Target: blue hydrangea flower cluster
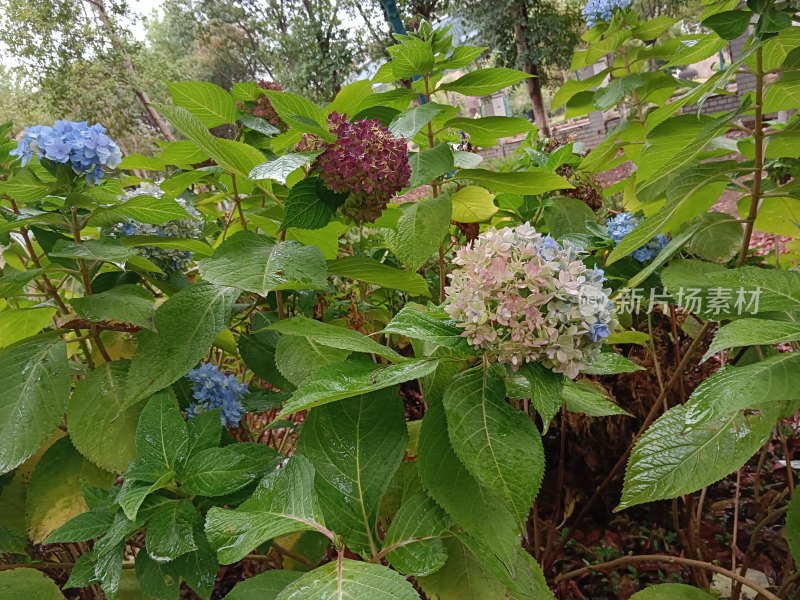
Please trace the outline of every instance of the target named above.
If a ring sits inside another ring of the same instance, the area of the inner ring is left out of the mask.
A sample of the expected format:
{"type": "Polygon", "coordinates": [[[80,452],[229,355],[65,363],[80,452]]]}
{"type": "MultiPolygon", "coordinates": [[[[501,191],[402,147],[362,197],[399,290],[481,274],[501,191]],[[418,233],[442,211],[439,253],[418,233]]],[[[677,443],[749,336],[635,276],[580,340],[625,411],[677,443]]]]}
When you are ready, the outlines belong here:
{"type": "MultiPolygon", "coordinates": [[[[113,227],[107,234],[112,237],[139,235],[186,238],[196,239],[201,237],[203,221],[200,213],[181,197],[175,200],[190,214],[190,218],[175,220],[159,225],[146,224],[130,219],[113,227]]],[[[153,246],[144,246],[142,250],[142,255],[153,262],[167,273],[178,273],[183,271],[191,265],[193,256],[191,251],[161,248],[153,246]]],[[[144,183],[139,186],[126,192],[123,201],[142,195],[160,198],[165,194],[158,186],[150,183],[144,183]]]]}
{"type": "MultiPolygon", "coordinates": [[[[618,244],[642,222],[642,217],[628,213],[620,213],[607,221],[609,237],[613,240],[615,244],[618,244]]],[[[664,247],[668,244],[669,240],[665,234],[658,234],[631,254],[631,256],[638,261],[643,263],[647,263],[657,256],[664,247]]]]}
{"type": "Polygon", "coordinates": [[[57,121],[52,127],[41,125],[26,128],[22,139],[18,141],[18,147],[10,153],[20,158],[23,166],[27,165],[35,154],[51,162],[65,164],[69,163],[77,174],[85,174],[88,181],[99,182],[103,176],[103,166],[116,167],[122,160],[120,148],[106,133],[106,129],[100,124],[89,126],[87,122],[57,121]]]}
{"type": "Polygon", "coordinates": [[[187,378],[192,382],[192,394],[197,401],[189,406],[185,411],[188,418],[193,418],[202,412],[221,407],[220,417],[223,425],[238,426],[244,412],[241,400],[248,392],[247,385],[239,382],[234,375],[226,375],[211,363],[203,363],[198,368],[194,369],[187,374],[187,378]]]}
{"type": "Polygon", "coordinates": [[[588,28],[593,28],[599,22],[610,22],[614,12],[617,9],[623,10],[627,8],[632,4],[632,0],[587,0],[582,13],[588,28]]]}

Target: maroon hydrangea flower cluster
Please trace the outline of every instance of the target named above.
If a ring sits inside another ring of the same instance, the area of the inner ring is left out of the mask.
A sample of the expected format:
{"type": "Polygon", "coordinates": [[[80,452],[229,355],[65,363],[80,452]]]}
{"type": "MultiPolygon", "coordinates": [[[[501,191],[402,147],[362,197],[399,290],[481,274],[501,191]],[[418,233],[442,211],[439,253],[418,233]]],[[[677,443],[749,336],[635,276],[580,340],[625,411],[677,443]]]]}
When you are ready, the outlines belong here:
{"type": "Polygon", "coordinates": [[[316,159],[315,168],[324,184],[335,192],[347,193],[348,197],[342,208],[342,213],[357,223],[373,222],[378,218],[390,199],[408,184],[411,173],[406,142],[393,136],[378,120],[372,119],[351,122],[343,115],[333,112],[328,119],[330,131],[337,137],[334,142],[325,144],[323,153],[316,159]]]}
{"type": "MultiPolygon", "coordinates": [[[[254,116],[266,119],[272,125],[282,130],[288,129],[286,123],[283,121],[275,110],[270,100],[267,96],[261,96],[258,99],[252,113],[254,116]]],[[[283,91],[283,87],[280,83],[263,80],[259,80],[257,85],[263,89],[273,91],[283,91]]]]}

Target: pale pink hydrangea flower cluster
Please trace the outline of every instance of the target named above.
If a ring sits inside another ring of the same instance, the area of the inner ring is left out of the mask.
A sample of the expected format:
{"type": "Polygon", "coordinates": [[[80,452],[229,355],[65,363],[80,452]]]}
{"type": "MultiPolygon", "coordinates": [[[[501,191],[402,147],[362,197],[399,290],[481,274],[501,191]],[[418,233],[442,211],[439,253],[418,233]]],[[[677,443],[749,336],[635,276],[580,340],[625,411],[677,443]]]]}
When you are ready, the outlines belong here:
{"type": "Polygon", "coordinates": [[[538,361],[555,372],[574,378],[594,360],[604,340],[618,324],[602,270],[588,267],[579,259],[579,250],[570,244],[561,245],[552,238],[537,232],[528,222],[513,228],[491,229],[480,235],[471,246],[458,250],[454,263],[460,266],[450,276],[445,310],[464,330],[463,334],[472,345],[489,353],[500,362],[509,363],[516,369],[523,364],[538,361]]]}

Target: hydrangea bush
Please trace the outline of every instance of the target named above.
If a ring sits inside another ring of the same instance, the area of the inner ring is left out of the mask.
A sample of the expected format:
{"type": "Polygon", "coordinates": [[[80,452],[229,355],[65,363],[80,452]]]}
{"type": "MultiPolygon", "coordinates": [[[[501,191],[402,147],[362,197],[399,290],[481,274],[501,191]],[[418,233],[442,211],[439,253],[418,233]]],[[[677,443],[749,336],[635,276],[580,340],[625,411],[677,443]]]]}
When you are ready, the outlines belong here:
{"type": "Polygon", "coordinates": [[[768,539],[772,553],[790,561],[776,528],[785,526],[791,548],[800,513],[789,470],[770,468],[712,488],[761,451],[765,465],[788,447],[781,419],[797,412],[799,274],[790,266],[798,257],[793,240],[777,258],[750,251],[754,231],[792,236],[794,180],[764,175],[798,154],[797,115],[784,124],[765,120],[770,112],[794,109],[797,40],[790,3],[751,2],[745,7],[706,3],[702,28],[691,34],[665,15],[643,23],[634,11],[591,4],[592,25],[572,63],[578,70],[611,53],[605,72],[564,85],[552,102],[575,113],[618,105],[621,122],[591,151],[534,142],[535,125],[520,117],[461,118],[449,96],[486,96],[524,82],[529,75],[509,68],[466,68],[487,49],[454,45],[451,32],[424,24],[389,49],[391,57],[370,81],[353,81],[324,107],[276,86],[240,81],[229,91],[204,81],[172,83],[173,103],[157,106],[180,138],[150,156],[121,154],[102,127],[70,122],[28,128],[13,142],[9,124],[0,131],[0,244],[4,245],[0,292],[0,589],[10,597],[54,598],[76,587],[84,597],[272,597],[283,600],[341,597],[377,600],[492,598],[548,599],[617,580],[614,570],[626,568],[625,591],[632,599],[706,593],[659,582],[654,570],[629,568],[641,562],[668,566],[673,577],[702,586],[706,569],[771,599],[796,596],[798,578],[790,572],[767,585],[729,570],[725,546],[708,555],[698,527],[713,517],[739,524],[731,552],[744,553],[743,540],[768,539]],[[616,499],[620,510],[648,502],[670,541],[661,554],[638,555],[621,535],[621,556],[606,564],[570,542],[589,514],[611,516],[616,499]],[[705,60],[753,24],[753,31],[738,62],[688,90],[662,61],[705,60]],[[757,82],[736,111],[708,117],[694,107],[744,71],[757,82]],[[494,170],[477,149],[524,133],[523,159],[494,170]],[[636,163],[619,187],[577,190],[624,159],[636,163]],[[648,315],[624,310],[624,291],[660,299],[648,315]],[[738,216],[706,210],[724,193],[738,193],[738,216]],[[724,303],[724,291],[759,296],[763,311],[724,303]],[[588,430],[608,432],[607,446],[586,453],[588,430]],[[719,160],[735,130],[741,160],[719,160]],[[598,473],[609,456],[616,466],[598,473]],[[592,428],[589,419],[614,419],[592,428]]]}

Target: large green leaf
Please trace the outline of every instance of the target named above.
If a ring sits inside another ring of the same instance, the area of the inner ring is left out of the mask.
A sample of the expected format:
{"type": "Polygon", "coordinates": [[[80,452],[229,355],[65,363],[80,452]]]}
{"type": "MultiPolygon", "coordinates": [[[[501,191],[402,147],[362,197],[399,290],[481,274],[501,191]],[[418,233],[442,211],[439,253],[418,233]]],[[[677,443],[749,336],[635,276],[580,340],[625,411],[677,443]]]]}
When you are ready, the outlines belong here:
{"type": "Polygon", "coordinates": [[[452,206],[449,196],[443,195],[436,198],[425,199],[418,202],[402,205],[403,213],[398,221],[395,244],[395,254],[404,264],[413,270],[419,269],[440,247],[448,230],[451,218],[452,206]]]}
{"type": "Polygon", "coordinates": [[[17,600],[21,598],[26,598],[38,600],[65,600],[57,584],[43,572],[36,569],[21,568],[0,572],[0,600],[17,600]]]}
{"type": "Polygon", "coordinates": [[[762,361],[741,367],[727,367],[716,373],[701,383],[693,392],[687,405],[686,420],[688,426],[693,426],[706,420],[718,418],[745,409],[755,409],[764,404],[774,404],[800,398],[800,353],[783,353],[767,357],[762,361]]]}
{"type": "Polygon", "coordinates": [[[14,272],[8,266],[4,268],[4,274],[0,279],[0,297],[4,297],[16,294],[23,290],[31,282],[42,273],[43,269],[30,269],[26,271],[14,272]]]}
{"type": "Polygon", "coordinates": [[[297,571],[291,571],[272,569],[246,579],[240,582],[225,596],[225,600],[275,600],[280,592],[290,584],[300,577],[304,573],[297,571]]]}
{"type": "Polygon", "coordinates": [[[740,319],[725,325],[718,330],[712,343],[702,359],[706,360],[721,350],[737,347],[780,344],[800,340],[800,324],[792,322],[761,319],[740,319]]]}
{"type": "Polygon", "coordinates": [[[433,68],[434,58],[431,42],[409,37],[400,44],[390,46],[386,49],[392,57],[391,67],[394,79],[406,79],[427,74],[433,68]]]}
{"type": "Polygon", "coordinates": [[[504,381],[487,369],[480,367],[461,374],[454,378],[443,399],[451,444],[457,456],[479,483],[497,493],[515,516],[521,527],[526,520],[544,475],[544,452],[540,436],[531,418],[507,404],[504,381]]]}
{"type": "Polygon", "coordinates": [[[444,311],[437,312],[415,303],[409,303],[402,308],[385,327],[383,332],[400,335],[453,349],[460,355],[467,355],[473,353],[466,338],[461,335],[463,331],[444,311]]]}
{"type": "Polygon", "coordinates": [[[66,258],[108,262],[122,267],[129,258],[138,254],[136,250],[127,247],[120,242],[112,238],[104,238],[99,240],[87,240],[82,243],[78,243],[71,240],[59,239],[47,254],[54,258],[66,258]]]}
{"type": "Polygon", "coordinates": [[[311,230],[324,228],[331,220],[340,200],[344,200],[347,195],[337,194],[326,188],[318,178],[310,177],[304,179],[293,186],[289,192],[282,223],[282,229],[293,227],[311,230]]]}
{"type": "Polygon", "coordinates": [[[204,125],[209,128],[236,121],[238,114],[235,103],[231,95],[222,88],[212,83],[203,81],[185,81],[181,82],[171,82],[167,84],[174,103],[188,110],[204,125]]]}
{"type": "Polygon", "coordinates": [[[641,193],[647,193],[648,189],[661,185],[678,171],[688,165],[722,129],[726,128],[728,124],[724,118],[697,117],[694,113],[672,117],[657,126],[649,133],[647,142],[642,152],[636,177],[637,190],[641,193]]]}
{"type": "Polygon", "coordinates": [[[156,481],[163,475],[175,472],[179,463],[186,458],[189,444],[189,439],[187,426],[179,410],[174,396],[169,391],[162,391],[152,396],[141,413],[136,433],[136,442],[137,458],[134,464],[139,478],[151,482],[156,481]]]}
{"type": "Polygon", "coordinates": [[[422,484],[426,490],[457,524],[470,534],[482,540],[490,553],[494,554],[506,565],[512,565],[519,545],[520,532],[513,515],[494,491],[480,485],[455,454],[449,438],[445,411],[442,401],[430,405],[424,416],[419,438],[417,463],[422,484]]]}
{"type": "Polygon", "coordinates": [[[240,293],[237,289],[207,285],[195,285],[184,289],[171,296],[156,312],[154,321],[157,332],[144,330],[138,334],[138,347],[131,364],[127,380],[127,396],[125,407],[132,405],[176,381],[187,373],[207,352],[217,335],[227,327],[233,303],[240,293]]]}
{"type": "Polygon", "coordinates": [[[494,202],[495,195],[480,186],[464,186],[451,195],[452,209],[452,220],[463,223],[478,223],[488,221],[499,210],[494,202]]]}
{"type": "Polygon", "coordinates": [[[486,96],[500,90],[516,84],[532,76],[518,70],[505,68],[487,68],[469,72],[453,81],[440,85],[438,89],[456,92],[468,96],[486,96]]]}
{"type": "Polygon", "coordinates": [[[312,463],[316,472],[315,485],[327,525],[343,537],[348,547],[356,552],[377,553],[379,542],[376,526],[379,505],[391,479],[402,459],[408,436],[405,424],[403,404],[395,387],[319,407],[311,411],[304,424],[298,443],[298,451],[312,463]]]}
{"type": "Polygon", "coordinates": [[[266,296],[270,291],[300,289],[323,289],[327,287],[327,271],[324,257],[318,248],[291,241],[275,243],[268,238],[249,231],[242,231],[230,237],[218,247],[213,256],[198,263],[200,272],[204,279],[217,285],[235,287],[266,296]]]}
{"type": "Polygon", "coordinates": [[[704,260],[721,263],[726,263],[738,254],[741,247],[744,234],[742,223],[726,213],[711,211],[698,217],[693,224],[699,225],[686,247],[693,255],[704,260]]]}
{"type": "Polygon", "coordinates": [[[266,475],[251,496],[237,508],[232,510],[213,506],[207,513],[205,531],[222,564],[229,564],[239,561],[256,547],[269,539],[295,532],[316,530],[328,534],[314,488],[314,468],[308,460],[296,454],[281,468],[266,475]]]}
{"type": "Polygon", "coordinates": [[[586,225],[587,221],[595,222],[595,215],[591,208],[581,200],[569,197],[554,198],[552,203],[544,208],[544,218],[550,233],[554,238],[559,239],[565,236],[577,234],[588,234],[589,230],[586,225]]]}
{"type": "Polygon", "coordinates": [[[177,129],[211,157],[221,168],[247,179],[252,169],[264,161],[264,155],[255,148],[243,143],[213,136],[202,122],[183,107],[163,105],[159,105],[158,109],[177,129]]]}
{"type": "Polygon", "coordinates": [[[661,272],[661,280],[678,305],[704,317],[717,320],[755,316],[755,314],[774,311],[790,311],[800,309],[800,273],[747,266],[728,270],[717,264],[694,260],[682,260],[673,262],[661,272]]]}
{"type": "Polygon", "coordinates": [[[383,543],[383,550],[386,554],[386,558],[395,569],[407,575],[424,576],[438,571],[447,561],[447,552],[441,536],[448,528],[448,518],[442,509],[424,492],[418,492],[404,501],[391,523],[383,543]]]}
{"type": "Polygon", "coordinates": [[[295,386],[296,386],[322,368],[332,364],[341,362],[349,356],[350,351],[319,344],[311,338],[298,336],[281,336],[277,344],[275,354],[275,361],[278,369],[283,376],[295,386]]]}
{"type": "Polygon", "coordinates": [[[103,365],[90,373],[86,378],[78,382],[67,407],[67,417],[71,439],[76,448],[90,461],[111,472],[122,473],[136,456],[135,439],[138,420],[143,408],[141,403],[123,410],[129,361],[115,361],[103,365]]]}
{"type": "Polygon", "coordinates": [[[444,106],[434,103],[428,103],[415,107],[411,108],[395,117],[389,126],[389,131],[396,137],[400,138],[411,139],[436,116],[443,110],[444,106]]]}
{"type": "Polygon", "coordinates": [[[438,364],[436,360],[424,359],[420,360],[408,360],[387,366],[378,365],[367,360],[349,360],[324,367],[302,382],[289,401],[285,404],[278,417],[282,417],[293,413],[339,400],[397,385],[404,382],[420,378],[433,372],[438,364]]]}
{"type": "Polygon", "coordinates": [[[95,321],[121,321],[149,329],[153,329],[154,307],[154,300],[151,294],[143,288],[136,285],[127,284],[115,287],[105,292],[71,299],[70,304],[79,315],[95,321]]]}
{"type": "Polygon", "coordinates": [[[24,339],[34,336],[50,324],[57,311],[55,307],[48,307],[9,309],[0,311],[0,348],[6,347],[24,339]]]}
{"type": "Polygon", "coordinates": [[[5,473],[18,466],[34,453],[61,421],[68,401],[70,388],[70,376],[65,345],[60,340],[47,339],[39,340],[33,339],[0,351],[0,473],[5,473]]]}
{"type": "Polygon", "coordinates": [[[562,405],[562,389],[564,385],[565,377],[550,370],[539,363],[529,363],[520,368],[519,372],[526,378],[529,384],[529,395],[532,405],[540,415],[543,421],[545,431],[547,430],[552,419],[560,410],[562,405]]]}
{"type": "Polygon", "coordinates": [[[333,561],[305,574],[289,585],[277,596],[277,600],[308,600],[334,598],[344,600],[418,600],[419,596],[410,583],[397,573],[381,565],[341,558],[338,562],[333,561]]]}
{"type": "Polygon", "coordinates": [[[484,169],[463,169],[456,174],[456,178],[470,180],[487,188],[497,193],[504,192],[525,195],[536,195],[561,189],[570,189],[574,187],[564,178],[554,173],[541,169],[533,168],[523,172],[495,172],[484,169]]]}
{"type": "Polygon", "coordinates": [[[519,117],[492,116],[474,119],[462,117],[451,119],[443,125],[447,127],[461,130],[469,134],[471,143],[483,147],[492,147],[498,138],[513,136],[523,133],[536,130],[536,126],[527,119],[519,117]]]}
{"type": "Polygon", "coordinates": [[[732,40],[742,35],[747,29],[750,24],[753,14],[748,11],[739,9],[717,13],[709,17],[702,21],[702,25],[712,30],[723,39],[728,40],[732,40]]]}
{"type": "Polygon", "coordinates": [[[195,507],[187,500],[174,500],[160,505],[153,511],[148,521],[146,544],[147,553],[154,560],[158,562],[165,562],[173,560],[177,557],[197,549],[197,545],[194,538],[194,526],[200,517],[195,507]]]}
{"type": "Polygon", "coordinates": [[[77,515],[88,510],[81,489],[81,482],[100,487],[110,487],[114,482],[114,475],[101,469],[85,460],[75,449],[67,437],[62,437],[49,448],[38,462],[27,488],[26,518],[28,537],[36,543],[40,543],[52,532],[77,515]]]}
{"type": "Polygon", "coordinates": [[[691,406],[687,404],[673,407],[656,420],[638,441],[629,459],[619,509],[624,509],[641,503],[674,498],[696,491],[721,479],[744,465],[767,440],[782,408],[780,402],[770,406],[762,406],[759,413],[751,414],[735,411],[718,418],[706,420],[687,427],[686,418],[691,406]]]}
{"type": "Polygon", "coordinates": [[[267,328],[285,335],[304,337],[315,343],[344,350],[374,354],[387,358],[395,362],[403,358],[393,350],[356,331],[344,327],[333,325],[301,316],[291,318],[278,321],[267,328]]]}
{"type": "Polygon", "coordinates": [[[255,166],[250,172],[249,177],[256,180],[273,180],[285,186],[288,177],[296,170],[309,164],[321,153],[319,152],[303,152],[286,154],[276,159],[255,166]]]}
{"type": "Polygon", "coordinates": [[[143,194],[135,196],[116,206],[98,209],[92,213],[89,219],[89,225],[96,226],[109,226],[130,219],[143,223],[154,224],[160,224],[174,220],[191,218],[189,214],[177,201],[166,198],[157,198],[143,194]]]}
{"type": "Polygon", "coordinates": [[[241,443],[219,448],[212,447],[201,450],[189,458],[185,465],[179,471],[179,479],[182,489],[190,494],[210,497],[226,495],[235,492],[253,481],[273,466],[278,454],[268,446],[259,444],[241,443]]]}
{"type": "Polygon", "coordinates": [[[370,258],[353,256],[354,257],[344,257],[328,261],[327,265],[329,274],[353,279],[367,283],[401,291],[420,296],[429,296],[430,292],[424,278],[416,272],[401,270],[379,262],[370,258]]]}
{"type": "Polygon", "coordinates": [[[427,183],[437,178],[447,174],[454,170],[454,157],[453,152],[448,143],[441,143],[432,148],[424,149],[410,155],[409,161],[411,168],[411,175],[408,187],[414,188],[427,183]]]}

